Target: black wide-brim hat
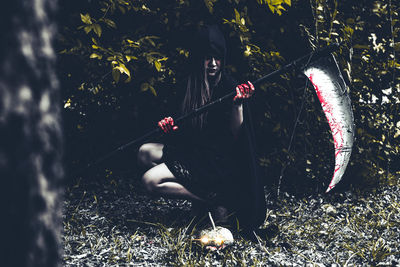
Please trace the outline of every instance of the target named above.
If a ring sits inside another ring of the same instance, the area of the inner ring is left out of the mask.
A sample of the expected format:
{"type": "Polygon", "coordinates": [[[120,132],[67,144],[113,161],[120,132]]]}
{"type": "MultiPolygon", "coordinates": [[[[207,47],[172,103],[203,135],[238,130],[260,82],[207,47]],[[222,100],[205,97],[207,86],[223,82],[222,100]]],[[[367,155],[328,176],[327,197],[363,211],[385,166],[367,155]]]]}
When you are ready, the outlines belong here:
{"type": "Polygon", "coordinates": [[[196,61],[202,59],[208,55],[214,56],[220,59],[225,62],[226,53],[227,51],[225,38],[220,28],[216,25],[207,25],[200,29],[197,33],[193,39],[193,42],[191,51],[192,59],[196,61]]]}

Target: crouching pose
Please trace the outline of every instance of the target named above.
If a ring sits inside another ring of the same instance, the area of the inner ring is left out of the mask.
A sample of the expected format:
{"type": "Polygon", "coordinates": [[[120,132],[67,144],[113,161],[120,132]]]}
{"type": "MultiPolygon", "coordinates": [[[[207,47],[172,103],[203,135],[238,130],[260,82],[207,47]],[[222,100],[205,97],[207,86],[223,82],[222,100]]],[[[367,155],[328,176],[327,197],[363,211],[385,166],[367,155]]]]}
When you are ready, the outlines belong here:
{"type": "Polygon", "coordinates": [[[227,210],[228,214],[234,213],[242,228],[253,229],[263,223],[265,216],[265,202],[263,186],[257,171],[258,167],[255,157],[253,136],[250,117],[245,100],[253,95],[255,88],[250,82],[238,85],[223,69],[226,55],[226,41],[217,26],[208,26],[199,31],[195,40],[195,44],[191,52],[191,71],[187,79],[186,88],[181,89],[183,94],[179,109],[181,116],[209,102],[219,98],[236,89],[236,95],[232,100],[220,103],[206,112],[179,125],[175,124],[173,118],[167,117],[161,120],[158,124],[166,134],[165,143],[147,143],[142,145],[139,150],[138,157],[140,163],[148,168],[142,179],[147,191],[166,197],[189,199],[210,209],[227,210]]]}

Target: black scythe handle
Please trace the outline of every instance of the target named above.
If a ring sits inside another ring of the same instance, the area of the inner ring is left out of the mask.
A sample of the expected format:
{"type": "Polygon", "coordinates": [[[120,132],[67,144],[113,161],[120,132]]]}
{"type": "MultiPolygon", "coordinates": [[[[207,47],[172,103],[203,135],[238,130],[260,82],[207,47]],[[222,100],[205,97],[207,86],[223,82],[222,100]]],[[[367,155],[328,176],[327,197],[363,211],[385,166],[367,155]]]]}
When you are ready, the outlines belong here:
{"type": "MultiPolygon", "coordinates": [[[[312,59],[327,55],[338,49],[340,47],[339,43],[333,43],[327,47],[319,49],[297,59],[279,69],[268,74],[260,78],[253,82],[254,86],[261,83],[266,81],[271,78],[286,72],[289,68],[298,67],[305,63],[310,62],[312,59]]],[[[162,132],[161,128],[157,127],[144,135],[121,146],[109,153],[100,158],[93,163],[87,165],[88,168],[99,163],[107,159],[116,153],[123,150],[127,147],[141,143],[147,140],[157,134],[162,132]]],[[[236,91],[232,91],[232,92],[218,99],[204,105],[176,119],[175,122],[177,124],[189,118],[193,117],[206,111],[217,104],[222,102],[227,99],[231,99],[236,93],[236,91]]]]}
{"type": "Polygon", "coordinates": [[[293,67],[296,68],[301,66],[305,63],[311,62],[314,59],[324,56],[328,55],[333,52],[337,50],[340,46],[340,44],[338,43],[334,43],[324,48],[321,48],[297,59],[279,69],[268,74],[260,78],[253,82],[253,85],[255,85],[263,82],[273,77],[281,74],[286,72],[289,69],[293,67]]]}
{"type": "MultiPolygon", "coordinates": [[[[327,55],[331,53],[339,48],[339,43],[333,43],[327,47],[319,49],[297,59],[279,69],[268,74],[256,80],[251,83],[255,86],[264,82],[273,77],[281,74],[287,72],[287,70],[293,67],[297,67],[301,66],[305,63],[309,62],[314,59],[323,56],[327,55]]],[[[229,99],[236,95],[236,91],[232,91],[232,92],[220,98],[202,106],[200,108],[196,109],[189,113],[182,116],[175,120],[176,123],[180,122],[190,117],[193,117],[204,112],[213,106],[227,99],[229,99]]]]}

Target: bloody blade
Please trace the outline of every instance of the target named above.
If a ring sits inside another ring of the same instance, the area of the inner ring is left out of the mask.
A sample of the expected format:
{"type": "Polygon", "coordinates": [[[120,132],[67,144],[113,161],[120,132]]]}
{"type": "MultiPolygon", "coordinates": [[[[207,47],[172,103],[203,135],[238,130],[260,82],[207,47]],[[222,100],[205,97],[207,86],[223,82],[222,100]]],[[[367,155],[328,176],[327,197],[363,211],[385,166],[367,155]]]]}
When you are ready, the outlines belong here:
{"type": "Polygon", "coordinates": [[[313,85],[322,107],[330,127],[334,141],[335,155],[335,166],[333,175],[330,183],[326,191],[328,192],[335,187],[337,183],[341,180],[348,164],[352,150],[354,139],[354,120],[351,103],[343,77],[340,72],[338,65],[333,55],[331,54],[328,56],[319,58],[306,66],[303,71],[313,85]]]}

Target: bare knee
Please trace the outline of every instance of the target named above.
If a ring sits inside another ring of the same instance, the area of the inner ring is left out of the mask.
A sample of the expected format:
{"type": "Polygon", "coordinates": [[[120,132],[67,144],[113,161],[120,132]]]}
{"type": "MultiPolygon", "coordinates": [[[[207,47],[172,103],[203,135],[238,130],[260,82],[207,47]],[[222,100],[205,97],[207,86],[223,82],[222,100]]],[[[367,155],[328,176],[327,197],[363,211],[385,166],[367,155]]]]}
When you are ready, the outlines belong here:
{"type": "Polygon", "coordinates": [[[149,164],[149,158],[150,158],[149,154],[150,152],[147,144],[144,144],[139,148],[138,153],[138,161],[141,165],[148,166],[149,164]]]}
{"type": "Polygon", "coordinates": [[[159,193],[160,188],[161,184],[167,181],[170,181],[175,178],[173,175],[164,163],[162,163],[146,171],[142,177],[142,181],[144,186],[147,191],[154,194],[159,193]]]}
{"type": "Polygon", "coordinates": [[[148,144],[144,144],[139,148],[138,153],[138,163],[146,167],[153,167],[156,165],[156,161],[160,160],[162,156],[162,151],[163,145],[162,144],[146,143],[148,144]]]}

